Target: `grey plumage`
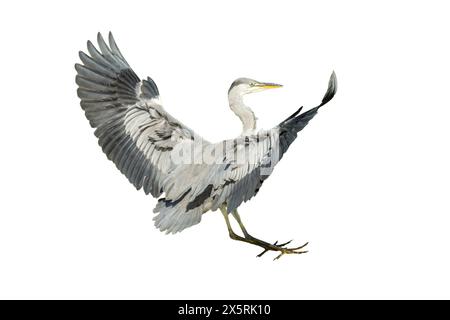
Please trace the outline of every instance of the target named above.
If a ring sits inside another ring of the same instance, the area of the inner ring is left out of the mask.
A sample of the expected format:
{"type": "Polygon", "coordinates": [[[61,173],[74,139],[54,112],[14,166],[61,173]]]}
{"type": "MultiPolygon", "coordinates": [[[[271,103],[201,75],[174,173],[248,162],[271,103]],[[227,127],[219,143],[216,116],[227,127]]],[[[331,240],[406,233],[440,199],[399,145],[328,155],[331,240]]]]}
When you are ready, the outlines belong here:
{"type": "MultiPolygon", "coordinates": [[[[318,109],[332,99],[337,89],[336,75],[333,73],[330,79],[328,89],[320,105],[304,113],[299,110],[271,130],[247,133],[240,137],[212,144],[203,139],[164,110],[159,101],[159,91],[154,81],[150,77],[142,81],[130,67],[118,47],[110,32],[107,44],[99,32],[97,39],[99,50],[88,40],[87,47],[89,55],[83,52],[79,54],[82,64],[74,65],[77,72],[76,80],[81,106],[91,126],[96,128],[95,134],[104,153],[138,190],[142,188],[144,192],[160,198],[155,208],[155,224],[160,230],[175,233],[200,222],[202,214],[209,210],[216,210],[224,204],[228,205],[226,211],[231,212],[250,199],[256,194],[275,166],[300,132],[317,113],[318,109]],[[180,146],[186,146],[193,149],[198,146],[210,146],[225,149],[225,156],[221,153],[213,164],[180,164],[173,161],[173,151],[180,146]],[[243,150],[248,154],[248,161],[240,164],[234,156],[243,150]]],[[[253,86],[253,79],[241,78],[234,82],[230,88],[230,92],[241,85],[253,86]]],[[[252,121],[252,112],[248,118],[244,113],[242,119],[252,121]]]]}
{"type": "MultiPolygon", "coordinates": [[[[163,178],[167,172],[162,172],[162,167],[151,161],[151,156],[157,153],[164,153],[163,148],[169,146],[171,142],[161,141],[155,128],[169,132],[177,129],[172,127],[177,121],[161,110],[159,105],[153,101],[158,99],[159,93],[155,83],[149,78],[141,82],[119,51],[111,34],[109,38],[110,48],[104,42],[103,37],[99,33],[98,40],[101,53],[88,41],[88,49],[91,57],[80,51],[80,58],[84,65],[76,64],[77,73],[76,82],[79,86],[78,95],[81,99],[81,105],[92,127],[96,128],[95,133],[103,150],[109,159],[113,161],[121,172],[139,189],[144,185],[144,191],[156,197],[161,194],[161,183],[149,177],[158,175],[163,178]],[[158,141],[154,145],[158,150],[152,149],[146,139],[151,140],[153,136],[158,141]],[[142,91],[139,95],[138,90],[142,91]],[[152,122],[153,126],[148,124],[152,122]]],[[[189,129],[178,124],[177,128],[189,129]]],[[[179,131],[181,138],[183,133],[179,131]]]]}

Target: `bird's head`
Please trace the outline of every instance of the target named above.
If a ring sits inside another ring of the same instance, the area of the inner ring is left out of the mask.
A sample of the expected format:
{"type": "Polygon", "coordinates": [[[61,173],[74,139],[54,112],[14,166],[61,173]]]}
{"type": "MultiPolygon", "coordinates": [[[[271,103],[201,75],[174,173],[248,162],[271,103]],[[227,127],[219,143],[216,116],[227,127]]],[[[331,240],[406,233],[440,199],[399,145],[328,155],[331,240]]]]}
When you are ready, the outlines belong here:
{"type": "Polygon", "coordinates": [[[283,86],[275,83],[261,82],[247,78],[238,78],[231,85],[229,90],[229,94],[233,93],[237,93],[239,95],[243,95],[263,91],[269,89],[279,88],[283,86]]]}

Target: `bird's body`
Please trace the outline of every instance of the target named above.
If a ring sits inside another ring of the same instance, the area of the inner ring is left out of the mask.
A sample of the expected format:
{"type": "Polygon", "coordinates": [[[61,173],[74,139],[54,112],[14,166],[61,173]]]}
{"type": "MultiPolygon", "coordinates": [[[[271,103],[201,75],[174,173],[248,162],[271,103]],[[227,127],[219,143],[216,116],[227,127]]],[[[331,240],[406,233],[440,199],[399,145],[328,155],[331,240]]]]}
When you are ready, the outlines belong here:
{"type": "MultiPolygon", "coordinates": [[[[110,33],[108,46],[99,33],[98,40],[100,52],[88,41],[89,56],[80,51],[81,64],[76,64],[78,91],[82,106],[104,152],[107,156],[137,189],[141,189],[159,199],[154,211],[156,228],[169,233],[175,233],[199,223],[203,213],[221,208],[233,239],[227,216],[231,212],[246,233],[237,213],[238,206],[253,197],[296,137],[321,106],[331,100],[336,90],[336,77],[332,75],[327,93],[319,106],[301,114],[300,110],[270,130],[257,130],[255,116],[252,110],[243,103],[243,95],[281,86],[270,83],[262,83],[246,78],[237,79],[229,89],[229,102],[231,110],[239,117],[243,126],[242,133],[235,138],[213,143],[207,141],[165,111],[160,102],[158,89],[151,78],[141,81],[127,63],[110,33]]],[[[249,242],[270,250],[291,253],[281,245],[270,245],[248,235],[238,240],[249,242]]]]}

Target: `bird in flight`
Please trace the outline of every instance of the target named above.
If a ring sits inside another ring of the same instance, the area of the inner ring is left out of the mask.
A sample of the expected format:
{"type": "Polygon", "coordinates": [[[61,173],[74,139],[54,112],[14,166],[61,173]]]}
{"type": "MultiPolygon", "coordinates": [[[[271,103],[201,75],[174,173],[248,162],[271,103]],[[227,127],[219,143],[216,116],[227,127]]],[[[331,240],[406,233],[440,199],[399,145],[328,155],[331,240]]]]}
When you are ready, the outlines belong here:
{"type": "Polygon", "coordinates": [[[143,189],[145,193],[159,199],[153,212],[158,213],[154,218],[156,228],[169,233],[176,233],[199,223],[205,212],[220,210],[225,220],[230,238],[258,246],[265,250],[259,256],[269,251],[277,252],[276,260],[286,254],[299,254],[307,252],[304,245],[296,247],[288,247],[288,243],[270,243],[254,237],[247,231],[237,210],[240,205],[255,196],[264,182],[302,129],[307,125],[321,107],[332,99],[338,87],[334,71],[329,80],[328,89],[319,105],[301,114],[301,108],[270,130],[257,130],[255,113],[242,101],[245,95],[269,89],[280,88],[280,84],[261,82],[247,78],[240,78],[234,81],[228,91],[230,109],[237,115],[242,123],[242,132],[238,137],[215,143],[208,142],[168,113],[160,103],[158,87],[150,77],[142,81],[131,68],[120,51],[111,33],[108,38],[109,46],[99,32],[97,38],[99,50],[88,40],[87,47],[88,54],[80,51],[79,56],[82,63],[75,65],[80,103],[104,153],[138,190],[143,189]],[[234,233],[229,220],[230,214],[237,221],[243,236],[234,233]]]}

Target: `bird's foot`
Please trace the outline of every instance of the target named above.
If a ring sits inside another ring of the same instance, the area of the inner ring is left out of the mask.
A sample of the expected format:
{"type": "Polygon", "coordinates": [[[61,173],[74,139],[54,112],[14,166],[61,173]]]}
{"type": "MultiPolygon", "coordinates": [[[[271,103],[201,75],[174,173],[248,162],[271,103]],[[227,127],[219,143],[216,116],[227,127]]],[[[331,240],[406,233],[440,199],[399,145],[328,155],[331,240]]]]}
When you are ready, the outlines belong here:
{"type": "Polygon", "coordinates": [[[266,253],[266,252],[271,251],[279,252],[278,256],[273,259],[276,260],[280,258],[286,254],[303,254],[309,252],[306,250],[301,250],[309,244],[307,242],[299,247],[289,248],[285,247],[293,241],[291,240],[284,243],[278,244],[278,240],[273,244],[264,241],[256,238],[248,234],[243,237],[238,235],[234,233],[230,233],[230,237],[235,240],[246,242],[251,244],[256,245],[264,249],[265,250],[256,256],[260,257],[266,253]]]}
{"type": "Polygon", "coordinates": [[[308,245],[308,242],[298,247],[290,248],[284,247],[289,244],[293,241],[291,240],[285,243],[279,244],[278,245],[278,241],[277,241],[272,245],[267,246],[259,245],[264,248],[264,251],[257,255],[257,257],[260,257],[269,251],[276,251],[281,253],[273,259],[277,260],[280,258],[285,254],[303,254],[309,252],[306,250],[301,250],[304,248],[308,245]]]}

